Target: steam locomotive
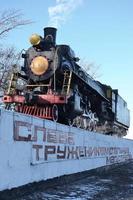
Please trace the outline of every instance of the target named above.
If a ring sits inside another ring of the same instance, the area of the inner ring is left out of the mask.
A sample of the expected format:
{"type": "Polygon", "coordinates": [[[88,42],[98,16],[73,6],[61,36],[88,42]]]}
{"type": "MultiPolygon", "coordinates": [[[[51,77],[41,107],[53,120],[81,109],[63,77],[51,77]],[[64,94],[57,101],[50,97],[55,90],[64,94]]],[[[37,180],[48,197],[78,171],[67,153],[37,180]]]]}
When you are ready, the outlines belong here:
{"type": "Polygon", "coordinates": [[[32,45],[22,56],[24,59],[24,65],[19,72],[14,72],[11,77],[8,89],[3,98],[5,104],[7,109],[14,105],[14,109],[18,112],[39,117],[44,119],[48,119],[56,121],[60,123],[67,124],[92,131],[96,131],[110,135],[114,134],[120,137],[126,135],[129,127],[130,119],[129,111],[127,107],[127,104],[118,93],[118,90],[114,89],[95,80],[78,64],[79,58],[76,57],[72,49],[67,45],[56,45],[56,28],[50,27],[46,27],[44,30],[44,37],[34,34],[31,36],[30,41],[32,45]],[[17,80],[20,79],[24,81],[23,87],[19,87],[21,82],[17,80]]]}

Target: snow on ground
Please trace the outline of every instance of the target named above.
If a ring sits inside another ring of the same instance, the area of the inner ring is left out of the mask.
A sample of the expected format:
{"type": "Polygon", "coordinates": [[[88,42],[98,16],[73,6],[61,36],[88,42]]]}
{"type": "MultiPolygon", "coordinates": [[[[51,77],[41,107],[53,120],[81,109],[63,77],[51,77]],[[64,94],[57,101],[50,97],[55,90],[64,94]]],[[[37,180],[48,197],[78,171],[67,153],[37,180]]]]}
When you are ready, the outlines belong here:
{"type": "MultiPolygon", "coordinates": [[[[45,189],[37,187],[38,188],[31,191],[25,191],[27,192],[23,194],[19,193],[21,197],[12,198],[15,200],[69,200],[133,200],[133,161],[128,162],[128,163],[115,166],[113,169],[111,169],[101,172],[95,172],[87,177],[81,180],[76,181],[68,184],[62,185],[58,185],[51,188],[45,189]]],[[[0,196],[0,200],[7,200],[13,199],[9,196],[5,198],[0,196]]]]}

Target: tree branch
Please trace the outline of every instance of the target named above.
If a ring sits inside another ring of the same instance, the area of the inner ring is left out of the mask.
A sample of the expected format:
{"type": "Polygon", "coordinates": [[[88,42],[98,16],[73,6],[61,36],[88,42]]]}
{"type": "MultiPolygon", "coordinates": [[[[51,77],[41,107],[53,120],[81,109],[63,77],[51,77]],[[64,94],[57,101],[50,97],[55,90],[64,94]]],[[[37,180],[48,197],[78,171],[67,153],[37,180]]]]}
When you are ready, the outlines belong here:
{"type": "Polygon", "coordinates": [[[6,11],[0,15],[0,37],[4,37],[8,32],[18,27],[30,24],[33,22],[29,20],[24,20],[22,19],[23,15],[21,11],[19,10],[9,10],[7,11],[6,11]]]}

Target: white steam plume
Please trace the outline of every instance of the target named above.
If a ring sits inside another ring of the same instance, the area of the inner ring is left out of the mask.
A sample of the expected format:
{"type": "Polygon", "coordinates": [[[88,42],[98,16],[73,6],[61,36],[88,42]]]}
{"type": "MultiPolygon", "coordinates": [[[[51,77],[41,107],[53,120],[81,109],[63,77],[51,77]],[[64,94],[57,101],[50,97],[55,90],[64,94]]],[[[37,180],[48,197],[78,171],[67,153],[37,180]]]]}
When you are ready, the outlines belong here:
{"type": "Polygon", "coordinates": [[[48,8],[49,18],[49,24],[47,25],[52,26],[58,28],[62,23],[66,23],[65,22],[72,12],[73,11],[84,1],[82,0],[56,0],[56,5],[52,7],[50,7],[48,8]]]}

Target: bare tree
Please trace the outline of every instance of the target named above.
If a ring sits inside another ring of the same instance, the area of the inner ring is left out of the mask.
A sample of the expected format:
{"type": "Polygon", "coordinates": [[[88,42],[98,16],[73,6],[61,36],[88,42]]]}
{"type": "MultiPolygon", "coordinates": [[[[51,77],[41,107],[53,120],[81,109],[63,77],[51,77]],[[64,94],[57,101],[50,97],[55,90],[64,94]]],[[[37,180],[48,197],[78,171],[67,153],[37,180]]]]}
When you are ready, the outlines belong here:
{"type": "Polygon", "coordinates": [[[84,58],[82,59],[80,59],[79,64],[93,79],[96,79],[100,77],[102,75],[99,73],[100,67],[100,65],[96,65],[95,62],[90,62],[84,58]]]}
{"type": "Polygon", "coordinates": [[[4,11],[4,12],[0,14],[0,38],[6,36],[8,32],[9,32],[14,29],[18,27],[26,25],[31,23],[31,21],[29,20],[25,20],[21,19],[23,18],[23,15],[21,11],[19,10],[7,10],[9,11],[4,11]]]}
{"type": "Polygon", "coordinates": [[[18,70],[20,66],[21,52],[19,54],[14,47],[8,47],[10,48],[0,49],[0,87],[5,90],[6,89],[8,84],[8,80],[10,79],[10,76],[14,70],[18,70]]]}
{"type": "MultiPolygon", "coordinates": [[[[6,48],[1,44],[0,43],[1,48],[0,49],[0,86],[1,90],[5,90],[6,87],[11,73],[12,73],[12,70],[14,70],[13,66],[17,67],[15,68],[19,67],[20,53],[17,52],[15,48],[16,47],[6,47],[6,48]]],[[[19,27],[27,25],[31,23],[33,23],[29,20],[25,20],[24,21],[22,12],[19,10],[7,10],[1,13],[0,14],[0,37],[1,41],[4,37],[6,37],[9,32],[19,27]]]]}

